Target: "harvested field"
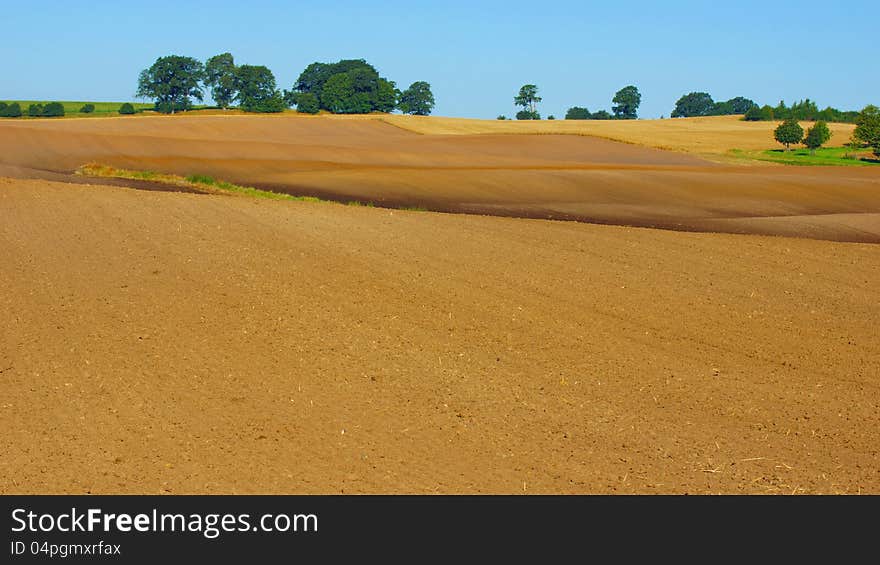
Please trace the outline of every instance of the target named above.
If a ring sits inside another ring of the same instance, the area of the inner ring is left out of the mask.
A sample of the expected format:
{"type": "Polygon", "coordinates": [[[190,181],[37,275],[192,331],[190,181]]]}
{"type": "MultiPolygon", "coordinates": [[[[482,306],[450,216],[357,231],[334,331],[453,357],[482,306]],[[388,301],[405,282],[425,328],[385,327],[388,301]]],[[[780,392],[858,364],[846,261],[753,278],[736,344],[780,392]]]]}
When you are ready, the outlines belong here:
{"type": "Polygon", "coordinates": [[[0,405],[0,493],[35,493],[869,493],[880,494],[880,342],[878,338],[880,246],[792,238],[690,233],[539,220],[409,212],[338,205],[143,191],[38,180],[0,179],[0,311],[0,379],[4,392],[0,405]]]}
{"type": "MultiPolygon", "coordinates": [[[[402,117],[227,116],[109,118],[101,120],[37,120],[0,122],[0,174],[58,180],[87,162],[185,175],[209,175],[235,183],[299,195],[344,201],[354,200],[392,207],[418,207],[430,210],[538,218],[549,218],[681,230],[794,236],[852,242],[880,242],[880,169],[873,167],[787,167],[768,165],[721,165],[687,153],[663,151],[632,144],[641,142],[700,152],[735,147],[747,149],[772,146],[771,123],[744,123],[733,117],[621,122],[548,122],[532,123],[402,117]],[[581,135],[590,133],[624,140],[627,144],[581,135]],[[547,135],[507,135],[533,131],[547,135]]],[[[849,125],[836,125],[835,141],[840,141],[849,125]]]]}

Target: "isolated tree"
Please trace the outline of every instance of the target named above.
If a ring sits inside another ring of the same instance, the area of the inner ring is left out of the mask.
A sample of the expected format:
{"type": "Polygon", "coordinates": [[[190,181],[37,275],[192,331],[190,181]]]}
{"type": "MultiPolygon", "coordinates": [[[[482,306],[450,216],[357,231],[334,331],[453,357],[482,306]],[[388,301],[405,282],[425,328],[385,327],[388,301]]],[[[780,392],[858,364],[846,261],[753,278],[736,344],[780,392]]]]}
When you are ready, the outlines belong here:
{"type": "Polygon", "coordinates": [[[434,107],[435,101],[429,83],[422,81],[418,81],[413,83],[405,90],[400,95],[398,107],[404,114],[423,115],[429,115],[434,107]]]}
{"type": "MultiPolygon", "coordinates": [[[[519,91],[518,95],[514,99],[515,106],[522,106],[524,112],[527,112],[531,116],[537,115],[536,105],[543,100],[538,95],[538,86],[531,84],[525,84],[519,91]]],[[[532,117],[533,118],[522,118],[525,119],[537,119],[532,117]]]]}
{"type": "Polygon", "coordinates": [[[122,115],[132,115],[136,113],[135,109],[131,103],[126,102],[121,105],[118,113],[122,115]]]}
{"type": "Polygon", "coordinates": [[[286,105],[281,94],[277,89],[275,78],[271,70],[264,66],[243,65],[236,68],[234,79],[234,88],[237,92],[237,99],[241,108],[247,112],[267,113],[283,111],[286,105]]]}
{"type": "Polygon", "coordinates": [[[28,116],[33,117],[39,117],[43,115],[43,108],[42,104],[38,104],[34,103],[29,105],[27,112],[28,116]]]}
{"type": "Polygon", "coordinates": [[[547,120],[556,120],[556,119],[555,115],[552,115],[552,114],[547,117],[547,120]]]}
{"type": "Polygon", "coordinates": [[[616,93],[612,101],[616,105],[612,107],[612,111],[617,119],[637,119],[637,111],[641,101],[641,95],[635,86],[630,85],[623,88],[616,93]]]}
{"type": "Polygon", "coordinates": [[[774,132],[774,138],[780,143],[784,145],[787,151],[790,149],[790,144],[797,144],[801,142],[804,136],[804,132],[802,128],[794,118],[788,118],[777,127],[774,132]]]}
{"type": "Polygon", "coordinates": [[[500,115],[495,119],[500,120],[507,120],[507,117],[504,115],[500,115]]]}
{"type": "Polygon", "coordinates": [[[61,117],[65,115],[64,106],[59,102],[50,102],[43,107],[42,114],[45,117],[61,117]]]}
{"type": "Polygon", "coordinates": [[[691,92],[679,98],[671,115],[672,118],[685,117],[706,116],[711,114],[714,109],[715,104],[711,96],[705,92],[691,92]]]}
{"type": "Polygon", "coordinates": [[[0,117],[4,117],[15,118],[22,116],[22,111],[19,103],[13,102],[1,110],[0,111],[0,117]]]}
{"type": "Polygon", "coordinates": [[[235,99],[236,93],[235,83],[236,69],[233,56],[227,52],[210,58],[206,61],[205,68],[204,81],[205,85],[211,88],[212,97],[215,101],[222,109],[227,109],[235,99]]]}
{"type": "Polygon", "coordinates": [[[574,106],[574,107],[569,108],[565,115],[564,119],[569,120],[588,120],[592,118],[591,114],[587,108],[574,106]]]}
{"type": "Polygon", "coordinates": [[[872,147],[875,155],[880,156],[880,108],[873,105],[867,105],[860,113],[856,122],[856,127],[853,133],[853,139],[872,147]]]}
{"type": "Polygon", "coordinates": [[[817,121],[813,126],[808,129],[804,138],[803,142],[810,150],[811,155],[815,154],[815,150],[827,142],[831,137],[831,133],[827,125],[824,121],[817,121]]]}
{"type": "Polygon", "coordinates": [[[140,74],[138,83],[137,96],[154,99],[156,103],[156,110],[165,113],[174,113],[176,109],[188,109],[191,105],[191,98],[203,101],[203,94],[200,83],[204,75],[204,66],[195,58],[172,55],[158,58],[150,68],[143,70],[140,74]]]}
{"type": "Polygon", "coordinates": [[[297,107],[297,111],[302,113],[315,114],[319,113],[320,109],[320,104],[316,95],[310,92],[304,93],[295,93],[294,103],[297,107]]]}
{"type": "Polygon", "coordinates": [[[90,103],[86,103],[88,104],[83,105],[79,111],[81,113],[93,113],[95,110],[95,105],[90,103]]]}

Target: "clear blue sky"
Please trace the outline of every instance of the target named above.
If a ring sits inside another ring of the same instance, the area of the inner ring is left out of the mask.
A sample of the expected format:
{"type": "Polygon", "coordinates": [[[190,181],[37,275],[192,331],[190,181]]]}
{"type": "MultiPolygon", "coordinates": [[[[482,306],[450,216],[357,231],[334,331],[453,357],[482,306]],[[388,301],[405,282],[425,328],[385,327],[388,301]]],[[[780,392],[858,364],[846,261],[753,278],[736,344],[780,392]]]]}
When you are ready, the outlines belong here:
{"type": "Polygon", "coordinates": [[[668,116],[680,94],[707,90],[717,101],[743,95],[763,104],[805,98],[843,109],[860,109],[868,103],[880,103],[880,2],[855,0],[839,3],[805,1],[671,2],[610,1],[600,2],[397,1],[367,2],[173,1],[128,2],[92,0],[80,3],[41,0],[4,9],[0,46],[0,99],[132,101],[138,73],[161,55],[178,54],[204,59],[227,50],[234,54],[237,63],[264,64],[274,71],[280,88],[288,88],[310,62],[364,57],[401,88],[419,79],[431,83],[437,102],[436,115],[488,118],[514,114],[513,98],[521,85],[532,82],[540,87],[542,115],[562,116],[571,105],[610,110],[612,94],[625,85],[636,84],[642,94],[641,118],[668,116]]]}

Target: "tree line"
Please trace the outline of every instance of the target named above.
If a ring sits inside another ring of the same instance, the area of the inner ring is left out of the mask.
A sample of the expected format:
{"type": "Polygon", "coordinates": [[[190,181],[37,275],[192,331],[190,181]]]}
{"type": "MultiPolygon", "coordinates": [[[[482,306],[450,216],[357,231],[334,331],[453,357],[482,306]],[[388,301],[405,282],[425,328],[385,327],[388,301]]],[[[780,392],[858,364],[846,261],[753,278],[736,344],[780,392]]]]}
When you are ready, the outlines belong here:
{"type": "MultiPolygon", "coordinates": [[[[829,140],[832,134],[824,120],[818,120],[805,132],[795,117],[787,117],[774,131],[774,139],[783,145],[786,151],[790,150],[791,145],[802,144],[806,146],[812,154],[829,140]]],[[[873,105],[867,105],[861,112],[857,112],[855,119],[856,127],[848,144],[850,148],[855,149],[867,147],[872,148],[874,155],[880,157],[880,108],[873,105]]]]}
{"type": "MultiPolygon", "coordinates": [[[[635,85],[629,85],[617,91],[612,100],[612,114],[605,110],[600,110],[591,113],[587,108],[576,106],[569,108],[565,115],[566,120],[598,120],[621,119],[636,119],[642,96],[635,85]]],[[[538,87],[533,84],[526,84],[521,87],[518,94],[514,98],[514,104],[522,108],[515,116],[517,120],[540,120],[541,116],[537,109],[537,104],[542,101],[542,97],[538,96],[538,87]]],[[[499,115],[498,120],[504,120],[508,118],[504,115],[499,115]]],[[[547,119],[554,120],[555,116],[549,115],[547,119]]]]}
{"type": "Polygon", "coordinates": [[[322,110],[339,114],[362,114],[374,112],[390,112],[396,109],[408,114],[429,115],[436,104],[429,82],[416,81],[403,91],[398,89],[395,82],[381,76],[375,67],[362,59],[342,60],[335,63],[316,62],[309,65],[301,74],[290,90],[280,90],[271,69],[261,65],[236,65],[231,53],[223,53],[210,58],[203,64],[195,58],[173,55],[158,58],[153,65],[139,74],[137,96],[154,100],[156,112],[171,113],[192,108],[192,100],[203,101],[206,89],[220,108],[225,109],[235,104],[245,112],[276,113],[294,105],[299,112],[316,114],[322,110]]]}

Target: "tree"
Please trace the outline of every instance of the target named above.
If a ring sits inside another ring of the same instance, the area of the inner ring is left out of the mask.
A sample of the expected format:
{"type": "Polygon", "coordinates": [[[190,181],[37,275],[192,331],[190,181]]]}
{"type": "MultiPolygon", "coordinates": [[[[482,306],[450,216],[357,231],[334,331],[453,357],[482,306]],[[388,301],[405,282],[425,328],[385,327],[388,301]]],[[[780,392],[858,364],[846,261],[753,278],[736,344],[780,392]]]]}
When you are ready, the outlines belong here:
{"type": "Polygon", "coordinates": [[[880,108],[873,105],[867,105],[860,113],[856,122],[856,127],[853,133],[853,139],[872,147],[875,155],[880,156],[880,108]]]}
{"type": "Polygon", "coordinates": [[[592,115],[587,108],[574,106],[568,109],[565,115],[564,119],[569,120],[587,120],[592,119],[592,115]]]}
{"type": "Polygon", "coordinates": [[[158,58],[150,68],[143,70],[140,74],[138,83],[137,96],[154,99],[156,103],[156,109],[161,112],[173,114],[176,109],[188,109],[191,105],[190,97],[203,101],[203,93],[199,84],[204,76],[204,66],[195,58],[173,55],[158,58]]]}
{"type": "Polygon", "coordinates": [[[499,120],[504,121],[502,120],[507,120],[507,117],[504,115],[500,115],[495,119],[499,120]]]}
{"type": "Polygon", "coordinates": [[[0,116],[2,116],[2,112],[5,111],[8,106],[6,102],[0,102],[0,116]]]}
{"type": "Polygon", "coordinates": [[[550,115],[546,118],[549,120],[556,120],[555,115],[550,115]]]}
{"type": "Polygon", "coordinates": [[[817,121],[813,126],[808,129],[804,138],[803,142],[810,150],[811,155],[815,154],[815,150],[819,148],[831,138],[831,132],[824,121],[817,121]]]}
{"type": "Polygon", "coordinates": [[[310,92],[296,94],[295,101],[298,112],[312,114],[317,114],[320,109],[320,104],[316,95],[310,92]]]}
{"type": "MultiPolygon", "coordinates": [[[[538,96],[538,86],[531,84],[525,84],[519,91],[518,95],[514,99],[515,106],[522,106],[524,112],[531,116],[537,115],[536,104],[542,101],[542,98],[538,96]]],[[[536,119],[534,118],[518,118],[519,119],[536,119]]]]}
{"type": "Polygon", "coordinates": [[[728,114],[745,114],[751,110],[759,108],[758,104],[751,100],[741,96],[738,96],[723,103],[724,106],[728,114]]]}
{"type": "Polygon", "coordinates": [[[0,117],[5,117],[16,118],[22,116],[22,111],[19,103],[13,102],[4,108],[0,113],[0,117]]]}
{"type": "Polygon", "coordinates": [[[50,102],[43,107],[42,115],[45,117],[61,117],[65,115],[65,111],[63,105],[59,102],[50,102]]]}
{"type": "Polygon", "coordinates": [[[616,93],[612,101],[616,106],[611,107],[616,119],[636,119],[638,107],[640,106],[641,96],[638,90],[635,86],[630,85],[623,88],[616,93]]]}
{"type": "Polygon", "coordinates": [[[434,107],[435,101],[429,83],[422,81],[418,81],[413,83],[405,90],[401,93],[398,105],[399,109],[405,114],[422,115],[429,115],[434,107]]]}
{"type": "Polygon", "coordinates": [[[607,111],[603,109],[593,113],[591,119],[596,120],[609,120],[614,117],[607,111]]]}
{"type": "Polygon", "coordinates": [[[272,112],[281,112],[286,105],[281,94],[277,89],[274,75],[266,66],[243,65],[236,68],[234,79],[234,88],[237,92],[237,98],[242,109],[247,112],[267,113],[272,112]]]}
{"type": "Polygon", "coordinates": [[[93,113],[95,110],[95,105],[90,103],[86,103],[80,110],[79,109],[80,113],[93,113]]]}
{"type": "Polygon", "coordinates": [[[235,99],[236,93],[235,83],[236,69],[233,56],[227,52],[210,58],[206,61],[204,80],[205,85],[211,88],[212,97],[219,106],[223,109],[227,109],[235,99]]]}
{"type": "Polygon", "coordinates": [[[672,118],[684,117],[706,116],[711,114],[715,106],[711,96],[705,92],[691,92],[679,98],[671,115],[672,118]]]}
{"type": "Polygon", "coordinates": [[[33,117],[39,117],[43,115],[43,106],[40,104],[30,104],[27,112],[28,116],[33,117]]]}
{"type": "Polygon", "coordinates": [[[518,111],[515,117],[518,120],[541,120],[540,114],[536,111],[532,111],[524,109],[525,110],[518,111]]]}
{"type": "Polygon", "coordinates": [[[118,109],[119,114],[124,115],[132,115],[136,113],[135,109],[131,103],[126,102],[121,105],[119,111],[118,109]]]}
{"type": "Polygon", "coordinates": [[[368,113],[373,111],[390,112],[396,107],[400,93],[395,83],[380,76],[377,70],[363,59],[343,60],[336,63],[312,63],[301,74],[291,91],[285,91],[284,96],[288,104],[295,104],[299,95],[310,93],[316,96],[322,109],[335,113],[368,113]]]}
{"type": "Polygon", "coordinates": [[[787,152],[789,149],[791,144],[796,144],[801,142],[804,136],[804,132],[802,128],[794,118],[788,118],[777,127],[774,132],[774,138],[780,143],[784,145],[787,152]]]}

